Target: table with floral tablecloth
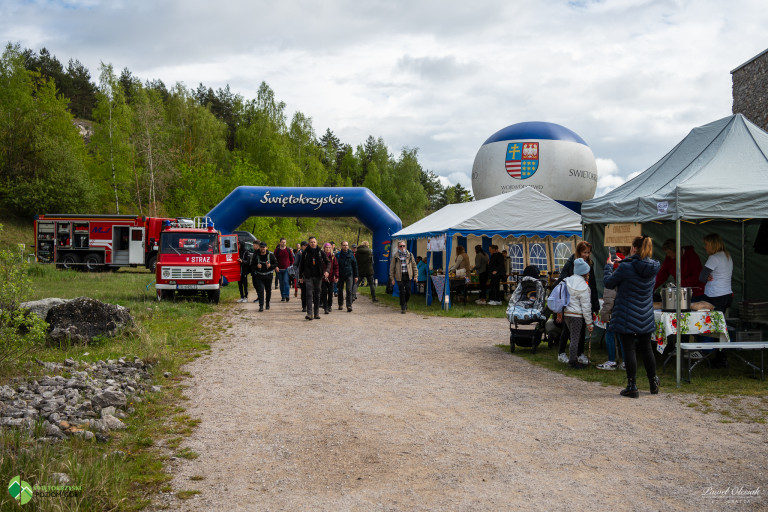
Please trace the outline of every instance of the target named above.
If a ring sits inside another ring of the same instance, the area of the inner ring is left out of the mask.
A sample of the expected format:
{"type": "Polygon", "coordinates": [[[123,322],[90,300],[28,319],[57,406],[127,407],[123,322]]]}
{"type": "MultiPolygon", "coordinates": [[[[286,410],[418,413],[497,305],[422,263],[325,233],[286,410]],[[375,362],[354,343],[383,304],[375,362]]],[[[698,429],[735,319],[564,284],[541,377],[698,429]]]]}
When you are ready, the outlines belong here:
{"type": "Polygon", "coordinates": [[[654,314],[656,325],[655,338],[657,345],[657,350],[662,354],[666,348],[668,336],[675,335],[679,325],[681,335],[701,334],[706,335],[718,335],[720,342],[730,342],[724,315],[720,312],[701,311],[681,312],[679,323],[675,312],[664,312],[655,309],[654,314]]]}

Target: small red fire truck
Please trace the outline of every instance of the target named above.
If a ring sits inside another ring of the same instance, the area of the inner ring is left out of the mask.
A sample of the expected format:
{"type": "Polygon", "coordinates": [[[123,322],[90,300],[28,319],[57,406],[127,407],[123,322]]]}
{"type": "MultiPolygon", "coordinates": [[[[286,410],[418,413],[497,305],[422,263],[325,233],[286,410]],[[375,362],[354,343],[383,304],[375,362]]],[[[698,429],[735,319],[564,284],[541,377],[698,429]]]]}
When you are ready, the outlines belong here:
{"type": "Polygon", "coordinates": [[[172,299],[175,294],[196,294],[200,292],[206,293],[210,301],[215,303],[219,302],[221,287],[240,279],[240,264],[238,260],[238,234],[224,235],[215,229],[212,220],[207,217],[196,217],[194,223],[194,227],[181,227],[178,223],[173,223],[160,233],[159,249],[156,270],[156,288],[158,300],[172,299]]]}
{"type": "MultiPolygon", "coordinates": [[[[46,214],[37,216],[34,223],[36,260],[40,263],[55,263],[64,268],[80,268],[90,271],[113,269],[123,266],[144,266],[153,271],[157,257],[157,248],[163,223],[171,219],[130,215],[78,215],[46,214]]],[[[193,220],[188,220],[190,227],[193,220]]]]}

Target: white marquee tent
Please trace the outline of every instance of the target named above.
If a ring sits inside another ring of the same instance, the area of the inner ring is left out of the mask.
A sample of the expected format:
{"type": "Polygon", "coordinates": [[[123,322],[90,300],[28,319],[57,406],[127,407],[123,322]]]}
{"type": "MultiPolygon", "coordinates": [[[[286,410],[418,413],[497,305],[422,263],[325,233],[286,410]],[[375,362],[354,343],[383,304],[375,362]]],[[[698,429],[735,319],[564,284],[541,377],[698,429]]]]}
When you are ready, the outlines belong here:
{"type": "MultiPolygon", "coordinates": [[[[423,219],[393,234],[393,240],[410,240],[445,237],[446,262],[452,256],[453,236],[498,237],[505,239],[509,237],[548,238],[581,236],[581,219],[580,215],[529,186],[515,191],[476,201],[448,205],[423,219]]],[[[427,286],[428,302],[431,301],[431,289],[427,286]]],[[[450,297],[450,287],[446,285],[445,296],[450,297]]]]}

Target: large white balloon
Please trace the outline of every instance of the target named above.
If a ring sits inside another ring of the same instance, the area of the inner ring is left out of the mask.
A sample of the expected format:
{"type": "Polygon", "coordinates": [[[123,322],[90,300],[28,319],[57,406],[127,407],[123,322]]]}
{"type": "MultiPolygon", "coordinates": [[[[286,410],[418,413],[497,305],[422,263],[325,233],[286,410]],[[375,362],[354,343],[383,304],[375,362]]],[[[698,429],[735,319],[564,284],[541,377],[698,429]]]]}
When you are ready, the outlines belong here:
{"type": "Polygon", "coordinates": [[[593,197],[597,186],[597,171],[594,155],[584,140],[574,132],[560,125],[544,122],[523,122],[506,127],[490,137],[479,150],[474,161],[472,177],[473,196],[477,199],[483,199],[529,186],[555,200],[580,203],[593,197]]]}

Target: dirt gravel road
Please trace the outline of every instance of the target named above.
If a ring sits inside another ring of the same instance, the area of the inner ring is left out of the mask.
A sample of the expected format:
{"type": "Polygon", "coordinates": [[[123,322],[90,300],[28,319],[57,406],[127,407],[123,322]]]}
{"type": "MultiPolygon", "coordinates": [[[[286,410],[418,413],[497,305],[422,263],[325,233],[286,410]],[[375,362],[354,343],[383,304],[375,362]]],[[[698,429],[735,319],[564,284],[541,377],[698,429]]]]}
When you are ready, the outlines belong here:
{"type": "Polygon", "coordinates": [[[768,510],[768,438],[765,424],[721,422],[720,414],[704,414],[686,406],[691,397],[665,395],[663,380],[661,395],[649,395],[647,382],[641,382],[641,399],[620,398],[617,390],[536,367],[496,346],[508,340],[508,324],[502,319],[450,319],[404,314],[361,297],[351,313],[336,310],[318,320],[305,321],[297,298],[281,304],[278,297],[271,310],[258,314],[256,304],[238,304],[228,310],[228,331],[212,344],[212,353],[189,364],[188,414],[201,420],[196,432],[181,445],[198,453],[200,458],[171,461],[173,491],[193,490],[201,493],[183,501],[167,494],[156,503],[171,510],[198,511],[409,511],[418,510],[475,511],[541,510],[550,511],[768,510]]]}

